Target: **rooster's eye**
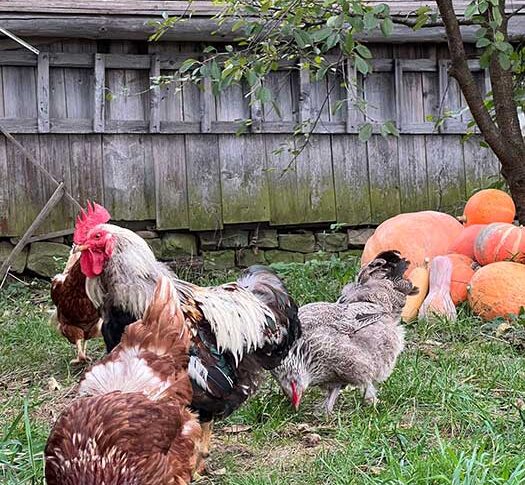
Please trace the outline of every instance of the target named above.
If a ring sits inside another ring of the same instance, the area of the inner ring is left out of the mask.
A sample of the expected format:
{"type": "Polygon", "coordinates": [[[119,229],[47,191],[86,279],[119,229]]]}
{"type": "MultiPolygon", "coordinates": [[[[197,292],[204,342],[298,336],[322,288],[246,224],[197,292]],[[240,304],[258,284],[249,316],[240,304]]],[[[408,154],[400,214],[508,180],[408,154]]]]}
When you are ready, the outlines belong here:
{"type": "Polygon", "coordinates": [[[100,239],[101,235],[100,233],[96,233],[94,237],[96,238],[94,239],[100,239]]]}

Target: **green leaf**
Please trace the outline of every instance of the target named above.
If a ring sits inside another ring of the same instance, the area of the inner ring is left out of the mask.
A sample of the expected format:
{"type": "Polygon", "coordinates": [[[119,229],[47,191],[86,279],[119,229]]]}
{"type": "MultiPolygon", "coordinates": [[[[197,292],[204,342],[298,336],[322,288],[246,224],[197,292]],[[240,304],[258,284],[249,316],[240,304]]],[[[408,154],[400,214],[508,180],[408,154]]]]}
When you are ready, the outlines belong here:
{"type": "Polygon", "coordinates": [[[391,120],[384,122],[383,126],[388,134],[398,137],[399,135],[399,131],[396,126],[394,122],[391,120]]]}
{"type": "Polygon", "coordinates": [[[481,147],[485,148],[489,148],[489,145],[484,141],[480,141],[479,144],[481,147]]]}
{"type": "Polygon", "coordinates": [[[498,30],[495,34],[494,39],[497,42],[503,42],[505,39],[503,33],[499,31],[498,30]]]}
{"type": "Polygon", "coordinates": [[[213,80],[219,80],[221,76],[220,68],[219,67],[218,63],[214,60],[213,60],[210,65],[210,75],[213,80]]]}
{"type": "Polygon", "coordinates": [[[363,20],[365,30],[371,30],[377,27],[378,23],[378,19],[376,18],[372,12],[368,12],[364,15],[363,20]]]}
{"type": "Polygon", "coordinates": [[[488,38],[484,37],[483,37],[479,39],[478,40],[476,43],[476,47],[481,48],[485,47],[491,44],[491,42],[488,38]]]}
{"type": "Polygon", "coordinates": [[[326,50],[330,50],[331,49],[338,43],[339,39],[339,34],[336,32],[334,32],[334,33],[330,35],[326,41],[326,50]]]}
{"type": "Polygon", "coordinates": [[[478,6],[476,3],[477,2],[473,2],[469,4],[465,10],[465,14],[464,15],[466,19],[471,19],[474,15],[479,13],[478,6]]]}
{"type": "Polygon", "coordinates": [[[369,140],[372,134],[373,128],[372,124],[370,123],[363,123],[359,128],[359,133],[358,137],[361,142],[365,142],[369,140]]]}
{"type": "MultiPolygon", "coordinates": [[[[494,7],[492,10],[494,21],[498,27],[501,26],[503,19],[498,7],[494,7]]],[[[499,32],[497,32],[496,35],[496,37],[499,32]]]]}
{"type": "Polygon", "coordinates": [[[369,70],[369,66],[367,62],[362,58],[358,56],[356,56],[355,60],[355,64],[357,69],[361,74],[366,75],[368,74],[369,70]]]}
{"type": "Polygon", "coordinates": [[[361,44],[357,44],[355,48],[359,55],[365,59],[371,59],[372,57],[372,55],[370,51],[365,45],[361,44]]]}
{"type": "Polygon", "coordinates": [[[509,70],[511,66],[511,62],[510,58],[506,53],[502,52],[501,51],[498,55],[498,59],[501,66],[504,70],[509,70]]]}
{"type": "Polygon", "coordinates": [[[487,32],[487,29],[483,27],[481,27],[475,32],[475,36],[477,39],[481,38],[485,36],[487,32]]]}
{"type": "Polygon", "coordinates": [[[315,42],[319,42],[324,40],[328,38],[333,32],[333,29],[327,28],[323,28],[312,33],[311,37],[315,42]]]}
{"type": "Polygon", "coordinates": [[[188,59],[184,60],[179,70],[180,73],[184,73],[191,69],[198,61],[194,59],[188,59]]]}
{"type": "Polygon", "coordinates": [[[343,53],[347,55],[347,56],[351,55],[355,45],[353,37],[350,33],[347,33],[344,41],[343,48],[343,53]]]}
{"type": "Polygon", "coordinates": [[[257,89],[256,94],[256,98],[262,102],[263,103],[269,103],[271,100],[272,96],[272,92],[266,87],[261,87],[257,89]]]}
{"type": "Polygon", "coordinates": [[[381,30],[384,36],[388,37],[392,34],[394,29],[394,25],[392,21],[389,17],[386,17],[381,23],[381,30]]]}
{"type": "Polygon", "coordinates": [[[310,36],[307,31],[301,30],[295,30],[294,33],[294,38],[299,48],[304,49],[307,47],[312,45],[312,40],[310,36]]]}

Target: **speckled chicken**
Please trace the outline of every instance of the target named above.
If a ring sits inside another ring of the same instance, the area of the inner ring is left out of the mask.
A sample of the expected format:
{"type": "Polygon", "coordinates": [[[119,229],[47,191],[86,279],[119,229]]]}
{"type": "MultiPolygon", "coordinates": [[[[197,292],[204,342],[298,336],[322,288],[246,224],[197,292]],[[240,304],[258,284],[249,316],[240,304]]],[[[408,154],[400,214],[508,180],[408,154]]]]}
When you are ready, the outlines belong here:
{"type": "Polygon", "coordinates": [[[60,417],[53,428],[45,449],[45,472],[47,485],[160,485],[181,485],[190,482],[198,457],[197,444],[200,440],[201,430],[197,417],[188,409],[193,395],[188,370],[190,337],[175,289],[169,278],[162,276],[142,320],[127,327],[118,346],[88,372],[79,387],[79,396],[60,417]]]}
{"type": "Polygon", "coordinates": [[[304,392],[309,386],[319,386],[328,392],[323,408],[330,414],[341,389],[348,385],[361,388],[364,392],[364,400],[368,403],[377,403],[375,384],[385,381],[389,377],[404,346],[404,333],[400,317],[407,295],[416,293],[417,289],[403,275],[409,263],[395,251],[387,251],[380,254],[359,272],[356,281],[345,286],[337,303],[318,302],[300,307],[299,316],[303,332],[301,338],[296,341],[282,365],[275,369],[272,373],[297,410],[304,392]]]}

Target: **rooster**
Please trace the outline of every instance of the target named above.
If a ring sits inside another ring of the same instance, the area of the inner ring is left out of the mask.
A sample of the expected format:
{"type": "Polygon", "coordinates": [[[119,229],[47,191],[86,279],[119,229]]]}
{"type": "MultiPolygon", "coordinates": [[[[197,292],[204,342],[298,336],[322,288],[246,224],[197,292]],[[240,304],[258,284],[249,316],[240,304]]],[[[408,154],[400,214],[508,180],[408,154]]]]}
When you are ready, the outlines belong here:
{"type": "Polygon", "coordinates": [[[375,385],[386,380],[392,372],[398,356],[404,348],[404,330],[401,324],[401,313],[407,295],[416,294],[418,290],[403,275],[409,263],[395,251],[387,251],[380,254],[357,274],[357,282],[346,285],[337,303],[311,303],[300,308],[299,316],[303,330],[302,337],[296,341],[282,365],[272,371],[279,384],[297,410],[304,392],[309,386],[320,386],[328,392],[323,408],[327,414],[331,413],[341,389],[348,385],[364,389],[364,402],[374,404],[378,402],[375,385]]]}
{"type": "Polygon", "coordinates": [[[79,253],[72,252],[62,273],[55,276],[51,282],[51,297],[56,309],[52,317],[62,335],[68,339],[77,348],[77,358],[72,360],[71,365],[89,360],[87,356],[87,340],[100,336],[100,329],[102,322],[98,311],[86,294],[86,278],[80,269],[79,253]]]}
{"type": "Polygon", "coordinates": [[[164,277],[159,280],[151,303],[141,320],[127,327],[120,344],[107,356],[87,373],[79,388],[80,395],[60,417],[53,428],[45,449],[45,474],[48,485],[108,484],[117,485],[189,484],[197,456],[196,446],[201,432],[197,417],[187,409],[191,401],[192,391],[187,369],[190,338],[175,290],[169,279],[164,277]]]}
{"type": "Polygon", "coordinates": [[[169,276],[180,296],[182,310],[191,328],[189,373],[194,391],[192,406],[198,411],[203,429],[201,452],[204,458],[208,454],[212,420],[229,416],[257,389],[263,368],[269,370],[279,365],[300,333],[297,306],[289,296],[280,278],[267,268],[260,266],[249,267],[237,281],[216,287],[205,288],[180,280],[163,264],[158,262],[146,242],[130,230],[109,224],[110,215],[104,208],[96,204],[91,205],[78,217],[74,235],[77,250],[81,252],[80,262],[82,270],[87,278],[86,285],[87,293],[97,308],[101,309],[103,317],[102,333],[109,352],[118,344],[126,325],[141,317],[152,295],[155,280],[161,276],[169,276]]]}

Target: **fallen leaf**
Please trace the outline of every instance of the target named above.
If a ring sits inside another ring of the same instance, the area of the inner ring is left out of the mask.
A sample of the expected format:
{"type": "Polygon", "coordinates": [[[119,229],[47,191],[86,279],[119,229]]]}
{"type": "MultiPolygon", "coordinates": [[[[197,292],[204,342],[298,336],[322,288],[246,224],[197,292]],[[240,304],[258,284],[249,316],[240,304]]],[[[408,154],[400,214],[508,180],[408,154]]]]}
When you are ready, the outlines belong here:
{"type": "Polygon", "coordinates": [[[62,388],[62,387],[54,377],[51,377],[48,381],[47,386],[48,384],[48,388],[50,391],[61,390],[62,388]]]}
{"type": "Polygon", "coordinates": [[[252,425],[248,425],[236,424],[238,425],[233,425],[224,427],[222,430],[226,433],[230,434],[234,434],[246,432],[252,429],[252,425]]]}

